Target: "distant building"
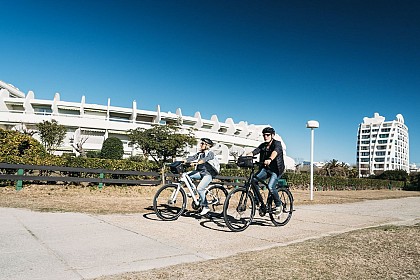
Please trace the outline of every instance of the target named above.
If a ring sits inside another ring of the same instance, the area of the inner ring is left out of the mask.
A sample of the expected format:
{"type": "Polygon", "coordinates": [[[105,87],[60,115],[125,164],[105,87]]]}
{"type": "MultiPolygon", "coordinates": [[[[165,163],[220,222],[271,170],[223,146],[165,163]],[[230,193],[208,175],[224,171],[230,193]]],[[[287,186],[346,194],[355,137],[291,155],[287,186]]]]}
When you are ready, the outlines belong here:
{"type": "MultiPolygon", "coordinates": [[[[122,140],[124,148],[125,157],[143,153],[129,145],[129,140],[126,132],[130,129],[142,128],[149,129],[152,125],[181,123],[181,128],[184,133],[191,129],[198,139],[206,137],[211,139],[217,143],[213,149],[221,163],[225,163],[237,156],[251,151],[262,142],[262,129],[268,125],[253,125],[243,121],[236,123],[229,117],[222,123],[215,114],[209,119],[202,118],[200,112],[196,112],[194,116],[184,116],[179,108],[176,113],[166,112],[161,112],[159,104],[156,111],[138,110],[136,101],[133,101],[131,108],[127,108],[111,106],[110,98],[107,105],[88,104],[83,95],[80,102],[68,102],[60,100],[60,94],[56,93],[53,100],[47,100],[35,99],[34,92],[29,91],[26,95],[13,85],[0,81],[0,128],[6,129],[25,130],[35,130],[37,124],[43,121],[56,120],[59,124],[63,125],[68,129],[63,145],[57,149],[57,154],[70,153],[78,153],[74,147],[83,140],[83,149],[86,151],[101,150],[103,141],[109,137],[116,137],[122,140]]],[[[286,146],[279,134],[274,137],[282,142],[284,151],[286,168],[295,170],[295,161],[286,155],[286,146]]],[[[197,147],[193,147],[188,152],[197,152],[197,147]]]]}
{"type": "Polygon", "coordinates": [[[404,170],[409,173],[409,139],[408,128],[404,123],[404,119],[402,115],[398,114],[395,120],[385,122],[385,118],[377,113],[375,113],[373,118],[365,117],[360,125],[358,129],[357,146],[357,163],[359,171],[359,177],[367,176],[381,173],[388,170],[404,170]]]}
{"type": "Polygon", "coordinates": [[[420,167],[419,167],[414,163],[412,164],[410,164],[410,173],[415,173],[420,172],[420,167]]]}

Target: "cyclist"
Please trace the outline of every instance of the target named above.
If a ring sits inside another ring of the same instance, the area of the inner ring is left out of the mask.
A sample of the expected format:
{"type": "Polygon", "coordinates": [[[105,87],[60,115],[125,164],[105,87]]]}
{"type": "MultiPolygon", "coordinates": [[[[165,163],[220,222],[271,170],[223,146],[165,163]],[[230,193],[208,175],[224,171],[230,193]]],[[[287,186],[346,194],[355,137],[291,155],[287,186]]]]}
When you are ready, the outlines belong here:
{"type": "Polygon", "coordinates": [[[210,164],[209,161],[215,158],[215,154],[209,149],[214,145],[213,141],[208,138],[201,138],[200,148],[199,152],[191,156],[187,157],[186,162],[195,162],[196,168],[195,170],[188,173],[188,174],[192,179],[201,180],[197,187],[197,190],[201,200],[202,211],[201,211],[200,215],[204,215],[208,213],[210,209],[207,202],[205,192],[206,187],[210,184],[212,180],[217,174],[210,164]]]}
{"type": "MultiPolygon", "coordinates": [[[[272,193],[276,207],[275,211],[275,215],[278,215],[282,213],[281,201],[276,187],[278,179],[283,173],[285,169],[283,154],[283,150],[282,145],[280,141],[274,139],[275,134],[275,130],[271,127],[267,127],[262,130],[264,142],[251,152],[253,156],[260,154],[260,162],[264,164],[260,168],[256,175],[259,179],[264,180],[269,177],[270,177],[268,185],[269,191],[272,193]]],[[[254,178],[252,181],[253,184],[258,187],[258,181],[254,178]]]]}

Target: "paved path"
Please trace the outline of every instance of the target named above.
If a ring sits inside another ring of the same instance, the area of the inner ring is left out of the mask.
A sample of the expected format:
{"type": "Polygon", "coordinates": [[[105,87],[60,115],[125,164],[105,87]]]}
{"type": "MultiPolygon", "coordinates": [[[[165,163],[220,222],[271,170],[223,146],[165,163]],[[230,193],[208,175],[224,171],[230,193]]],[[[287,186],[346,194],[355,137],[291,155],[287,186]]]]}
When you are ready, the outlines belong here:
{"type": "Polygon", "coordinates": [[[277,228],[272,225],[268,217],[260,218],[244,232],[238,233],[230,232],[221,220],[200,219],[192,216],[184,217],[172,222],[159,221],[153,213],[122,215],[97,215],[73,213],[46,213],[10,208],[0,208],[0,280],[27,279],[55,279],[67,280],[90,279],[96,277],[132,271],[144,270],[181,263],[224,257],[244,251],[259,250],[353,230],[390,223],[411,224],[420,222],[420,196],[409,198],[361,202],[348,204],[326,205],[298,206],[288,225],[277,228]]]}

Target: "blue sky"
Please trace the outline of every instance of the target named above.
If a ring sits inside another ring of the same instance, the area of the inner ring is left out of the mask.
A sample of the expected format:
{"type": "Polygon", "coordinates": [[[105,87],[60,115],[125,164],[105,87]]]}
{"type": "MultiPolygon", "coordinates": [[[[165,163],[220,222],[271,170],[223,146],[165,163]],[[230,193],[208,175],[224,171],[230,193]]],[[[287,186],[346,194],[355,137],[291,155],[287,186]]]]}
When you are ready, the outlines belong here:
{"type": "Polygon", "coordinates": [[[304,126],[309,119],[319,120],[320,128],[315,131],[315,162],[335,159],[353,164],[356,160],[357,127],[364,117],[372,117],[375,112],[392,121],[398,113],[402,114],[409,129],[410,141],[410,162],[420,164],[420,115],[419,111],[420,75],[420,0],[406,0],[274,1],[224,0],[130,1],[126,0],[80,1],[15,1],[2,1],[0,58],[1,56],[0,80],[13,84],[25,93],[33,89],[36,98],[51,99],[59,91],[62,100],[80,102],[82,94],[86,96],[86,102],[106,105],[109,97],[113,106],[131,107],[132,101],[136,99],[139,109],[155,110],[158,103],[165,112],[181,108],[184,115],[193,115],[198,111],[207,119],[215,113],[222,122],[230,116],[235,122],[246,121],[251,124],[271,124],[286,142],[288,155],[299,160],[309,160],[310,131],[304,126]]]}

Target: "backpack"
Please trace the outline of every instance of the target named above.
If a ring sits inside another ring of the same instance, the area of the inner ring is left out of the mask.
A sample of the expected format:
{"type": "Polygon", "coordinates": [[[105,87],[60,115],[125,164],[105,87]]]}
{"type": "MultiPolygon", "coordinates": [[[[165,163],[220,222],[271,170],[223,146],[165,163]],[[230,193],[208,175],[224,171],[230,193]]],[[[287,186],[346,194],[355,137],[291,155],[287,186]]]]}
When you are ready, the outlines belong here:
{"type": "Polygon", "coordinates": [[[212,168],[216,173],[216,175],[220,173],[220,164],[216,156],[214,156],[214,158],[206,162],[209,163],[212,168]]]}

